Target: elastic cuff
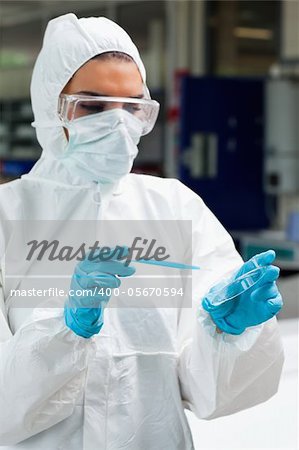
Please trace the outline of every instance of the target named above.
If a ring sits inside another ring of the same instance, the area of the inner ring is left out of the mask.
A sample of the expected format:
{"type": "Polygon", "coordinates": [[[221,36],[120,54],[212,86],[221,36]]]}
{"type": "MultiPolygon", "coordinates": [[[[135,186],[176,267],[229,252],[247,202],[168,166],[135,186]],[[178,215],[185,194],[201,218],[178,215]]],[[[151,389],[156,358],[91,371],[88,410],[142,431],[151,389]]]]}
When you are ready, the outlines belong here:
{"type": "Polygon", "coordinates": [[[103,322],[99,319],[95,324],[89,325],[81,323],[77,316],[74,314],[72,309],[65,307],[64,312],[65,322],[68,327],[76,334],[82,337],[87,338],[91,338],[94,334],[98,334],[103,326],[103,322]]]}

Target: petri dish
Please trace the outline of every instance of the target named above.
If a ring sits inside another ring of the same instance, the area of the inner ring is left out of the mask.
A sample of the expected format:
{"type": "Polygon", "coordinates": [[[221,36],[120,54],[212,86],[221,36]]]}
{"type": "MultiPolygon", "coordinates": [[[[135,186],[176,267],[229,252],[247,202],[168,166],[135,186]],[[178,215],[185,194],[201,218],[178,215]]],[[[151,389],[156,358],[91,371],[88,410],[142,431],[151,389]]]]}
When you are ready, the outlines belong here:
{"type": "Polygon", "coordinates": [[[217,290],[213,290],[207,297],[207,298],[213,306],[217,306],[226,302],[234,299],[249,289],[253,286],[260,281],[265,274],[267,270],[267,266],[260,266],[240,276],[232,281],[230,279],[226,282],[222,283],[221,287],[217,290]]]}

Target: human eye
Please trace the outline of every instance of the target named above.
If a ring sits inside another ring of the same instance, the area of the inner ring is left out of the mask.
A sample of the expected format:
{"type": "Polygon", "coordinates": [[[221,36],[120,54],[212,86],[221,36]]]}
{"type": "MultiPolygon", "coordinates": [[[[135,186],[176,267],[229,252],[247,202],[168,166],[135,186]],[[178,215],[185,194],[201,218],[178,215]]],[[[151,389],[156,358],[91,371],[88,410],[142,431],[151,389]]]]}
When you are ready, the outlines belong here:
{"type": "Polygon", "coordinates": [[[124,105],[123,109],[124,109],[132,114],[138,114],[139,111],[141,111],[141,106],[138,104],[130,103],[128,103],[124,105]]]}
{"type": "Polygon", "coordinates": [[[93,102],[83,101],[85,102],[80,102],[79,107],[80,116],[81,115],[83,115],[94,114],[102,112],[106,109],[104,103],[100,102],[93,102]]]}

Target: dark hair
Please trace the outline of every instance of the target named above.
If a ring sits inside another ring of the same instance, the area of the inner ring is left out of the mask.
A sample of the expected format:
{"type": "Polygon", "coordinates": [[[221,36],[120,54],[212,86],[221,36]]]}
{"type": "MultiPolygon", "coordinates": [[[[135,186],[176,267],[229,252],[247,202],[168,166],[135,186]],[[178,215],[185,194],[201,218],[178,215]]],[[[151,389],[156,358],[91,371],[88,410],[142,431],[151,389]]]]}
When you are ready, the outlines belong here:
{"type": "MultiPolygon", "coordinates": [[[[127,62],[131,62],[135,63],[134,59],[126,53],[117,51],[110,51],[99,54],[89,59],[91,60],[95,60],[96,59],[104,61],[105,60],[110,60],[115,59],[119,61],[127,62]]],[[[69,81],[72,79],[76,72],[70,77],[69,81]]],[[[86,63],[88,62],[87,60],[86,63]]]]}
{"type": "Polygon", "coordinates": [[[133,58],[127,54],[123,52],[115,51],[111,51],[107,52],[100,54],[97,55],[90,59],[92,60],[96,59],[105,60],[117,59],[117,60],[125,62],[135,62],[133,58]]]}

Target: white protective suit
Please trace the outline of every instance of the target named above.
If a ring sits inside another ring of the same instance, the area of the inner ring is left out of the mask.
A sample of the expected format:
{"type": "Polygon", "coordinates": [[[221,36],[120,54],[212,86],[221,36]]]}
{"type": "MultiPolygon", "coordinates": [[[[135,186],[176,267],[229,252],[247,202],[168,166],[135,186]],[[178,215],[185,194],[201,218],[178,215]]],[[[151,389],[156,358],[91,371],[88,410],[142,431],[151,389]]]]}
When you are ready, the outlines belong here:
{"type": "Polygon", "coordinates": [[[194,276],[193,309],[106,309],[104,327],[99,334],[90,339],[81,338],[65,326],[62,308],[16,309],[5,290],[4,275],[0,281],[0,426],[0,444],[6,449],[51,450],[190,450],[194,447],[183,408],[190,408],[199,418],[208,419],[233,413],[267,400],[277,392],[283,360],[283,351],[275,318],[262,325],[248,329],[240,336],[217,334],[209,317],[203,311],[197,319],[196,310],[204,293],[217,281],[241,265],[242,261],[235,249],[231,238],[199,197],[177,180],[132,174],[125,176],[109,195],[98,185],[73,176],[56,157],[65,147],[65,138],[57,114],[58,95],[69,79],[79,67],[96,54],[112,50],[125,52],[134,58],[145,81],[145,72],[137,50],[126,33],[115,24],[105,18],[77,19],[72,13],[50,21],[45,36],[43,46],[34,70],[32,82],[32,98],[37,136],[43,150],[42,156],[30,173],[0,187],[0,251],[3,258],[6,231],[2,220],[77,219],[101,220],[105,219],[136,220],[193,219],[193,264],[205,261],[206,267],[214,267],[212,272],[196,272],[194,276]]]}

